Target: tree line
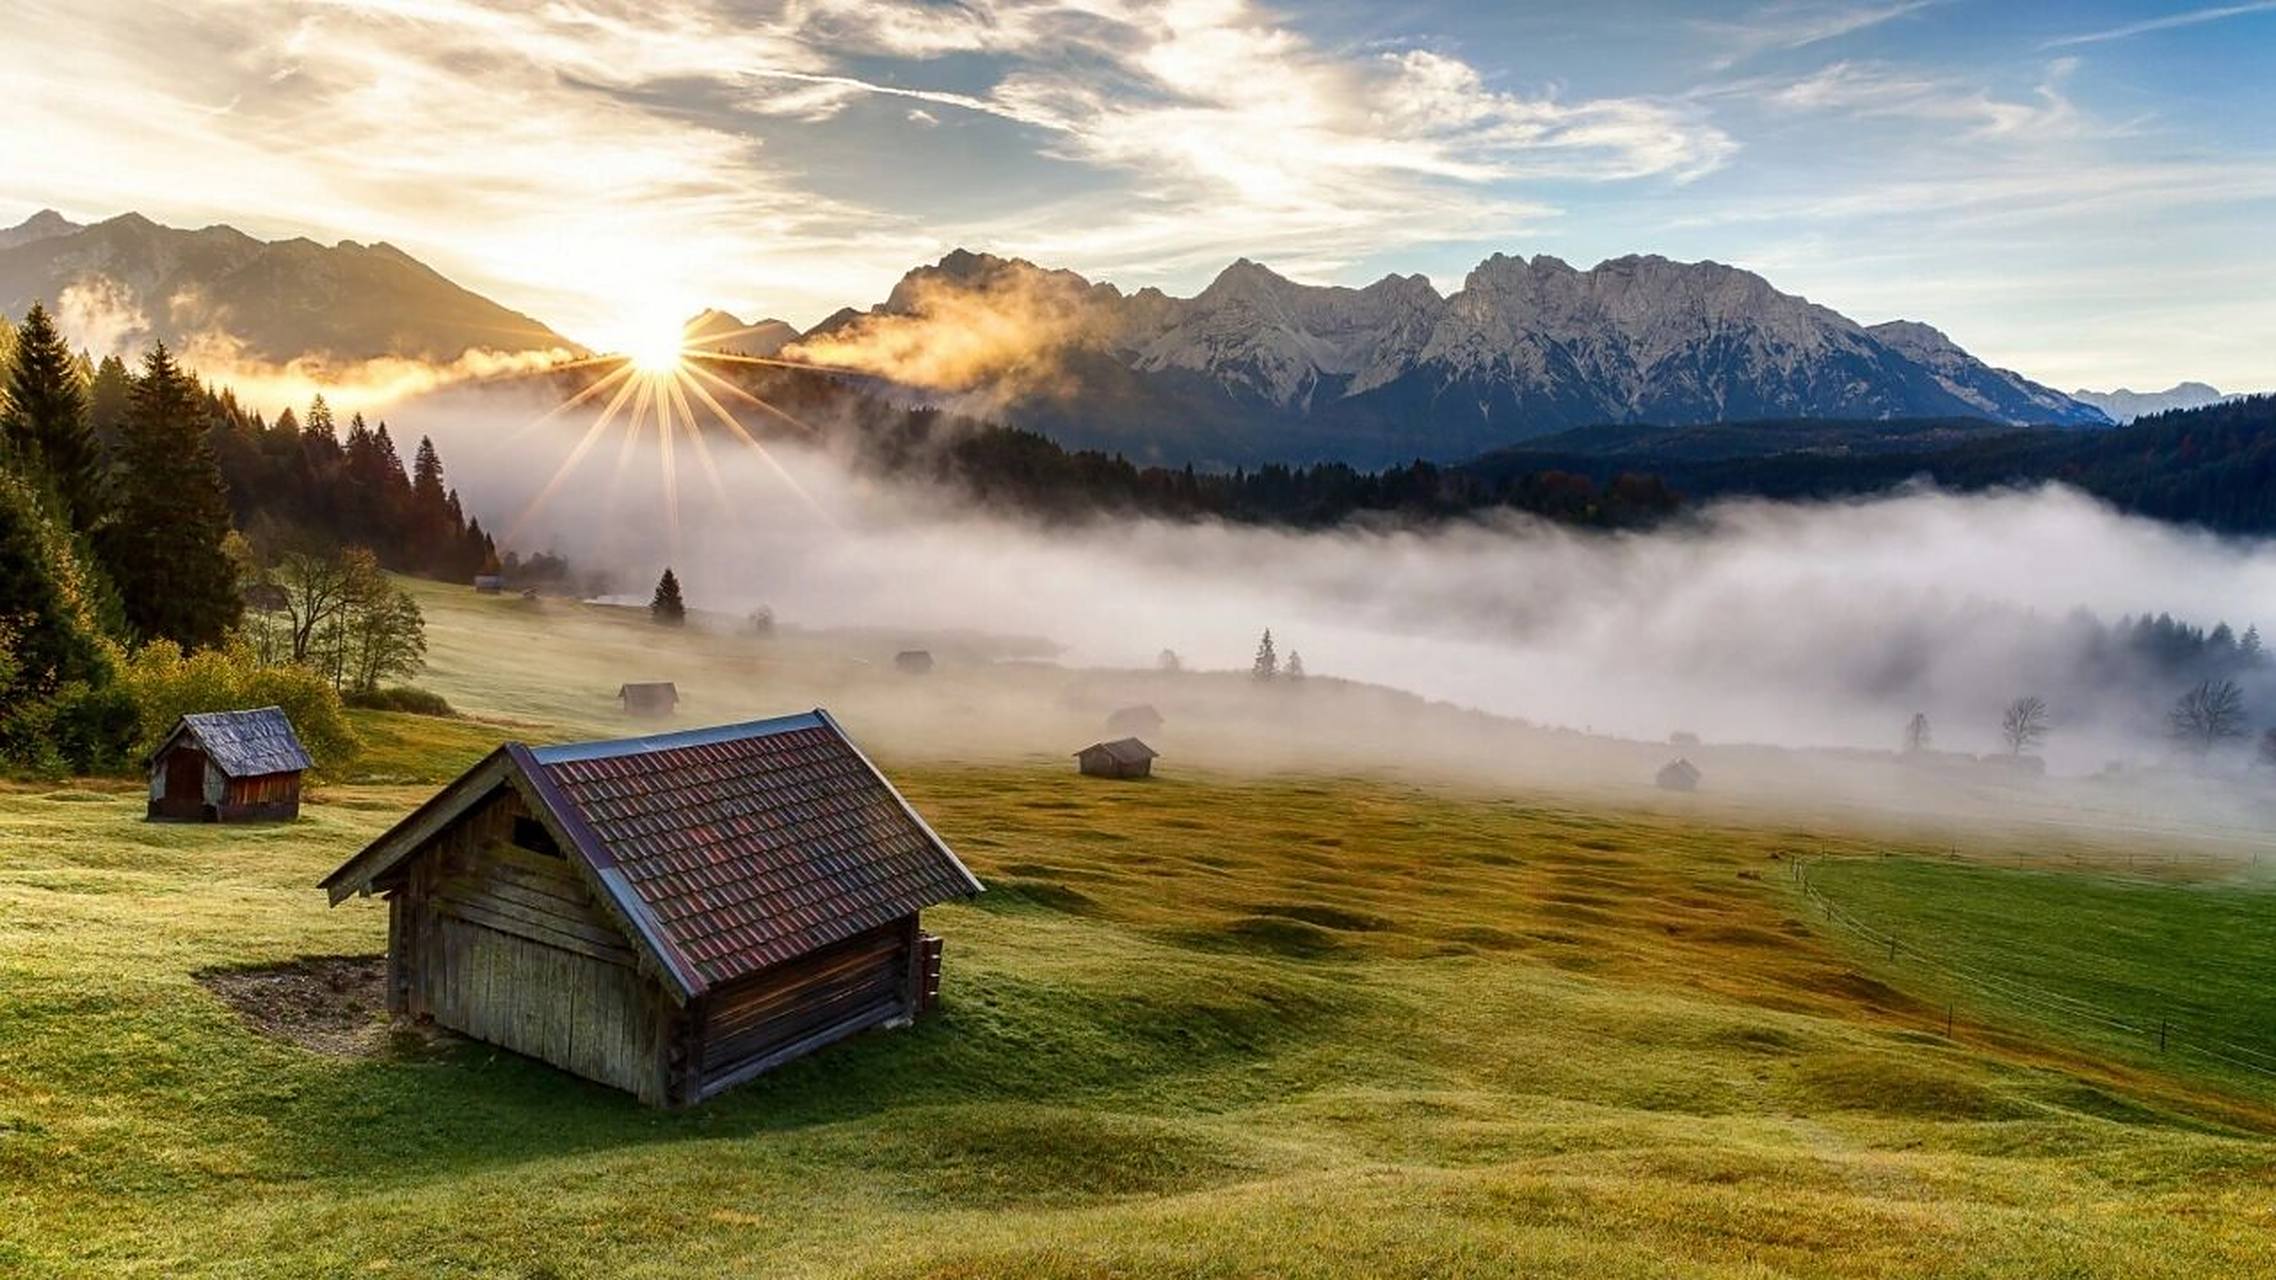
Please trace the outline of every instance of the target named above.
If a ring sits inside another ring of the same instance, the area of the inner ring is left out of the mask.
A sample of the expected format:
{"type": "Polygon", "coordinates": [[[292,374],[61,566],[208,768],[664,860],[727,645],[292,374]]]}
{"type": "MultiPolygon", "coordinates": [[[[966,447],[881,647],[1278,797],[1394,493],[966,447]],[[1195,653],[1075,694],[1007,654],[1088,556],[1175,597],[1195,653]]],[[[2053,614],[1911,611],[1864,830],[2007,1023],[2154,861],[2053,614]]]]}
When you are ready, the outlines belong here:
{"type": "Polygon", "coordinates": [[[312,741],[353,742],[338,716],[339,697],[417,670],[425,644],[415,602],[383,578],[382,568],[458,576],[495,560],[489,538],[462,512],[429,440],[406,471],[385,428],[352,419],[344,441],[320,398],[303,423],[289,410],[271,425],[188,372],[162,343],[154,344],[133,371],[114,356],[97,364],[72,351],[44,306],[33,305],[19,326],[0,321],[0,762],[19,768],[92,772],[125,767],[138,744],[168,727],[152,717],[255,698],[287,705],[312,741]]]}

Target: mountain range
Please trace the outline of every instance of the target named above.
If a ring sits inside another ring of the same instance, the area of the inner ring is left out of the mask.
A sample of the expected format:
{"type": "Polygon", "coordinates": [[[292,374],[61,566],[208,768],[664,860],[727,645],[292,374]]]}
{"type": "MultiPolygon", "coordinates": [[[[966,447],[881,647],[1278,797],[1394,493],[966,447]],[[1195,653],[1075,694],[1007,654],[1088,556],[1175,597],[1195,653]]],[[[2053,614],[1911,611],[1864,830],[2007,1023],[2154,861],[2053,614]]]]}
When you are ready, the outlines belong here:
{"type": "Polygon", "coordinates": [[[2242,398],[2237,394],[2226,394],[2207,384],[2199,382],[2182,382],[2163,392],[2136,392],[2123,388],[2108,393],[2081,389],[2072,393],[2070,398],[2099,408],[2115,422],[2124,424],[2137,418],[2176,410],[2201,408],[2242,398]]]}
{"type": "Polygon", "coordinates": [[[1424,276],[1390,276],[1362,288],[1298,284],[1243,258],[1190,299],[1148,288],[1132,293],[1023,261],[958,251],[909,274],[870,312],[840,311],[786,351],[863,370],[925,390],[926,361],[871,360],[872,352],[922,348],[928,325],[963,343],[975,320],[1028,333],[1051,360],[1023,349],[997,369],[957,370],[981,411],[1076,445],[1223,464],[1332,459],[1370,466],[1417,457],[1447,460],[1575,427],[1643,422],[1672,425],[1748,419],[1964,417],[2002,423],[2106,428],[2112,421],[2098,408],[1972,357],[1935,328],[1905,320],[1866,327],[1734,267],[1645,256],[1612,259],[1584,272],[1552,257],[1492,256],[1470,273],[1461,290],[1442,296],[1424,276]]]}
{"type": "MultiPolygon", "coordinates": [[[[1143,460],[1225,465],[1336,460],[1369,467],[1416,458],[1453,460],[1580,427],[1646,423],[1670,426],[1761,419],[1964,419],[2011,425],[2102,427],[2135,408],[2113,397],[2112,411],[1976,359],[1935,328],[1908,320],[1865,326],[1733,266],[1630,255],[1581,270],[1552,257],[1489,256],[1450,294],[1419,275],[1390,275],[1362,288],[1302,284],[1241,258],[1191,298],[1116,286],[1020,260],[958,250],[906,274],[884,300],[866,310],[844,309],[808,330],[711,309],[690,320],[690,348],[811,360],[906,400],[937,403],[1044,432],[1071,446],[1114,449],[1143,460]]],[[[446,363],[470,350],[581,350],[547,325],[464,289],[391,245],[259,240],[227,226],[176,230],[131,213],[86,226],[46,210],[0,233],[0,314],[46,299],[79,327],[122,342],[155,336],[191,350],[279,363],[309,356],[346,362],[386,355],[446,363]]]]}
{"type": "Polygon", "coordinates": [[[20,317],[35,300],[55,309],[84,340],[101,334],[104,345],[133,346],[153,337],[221,364],[246,359],[282,364],[305,358],[345,363],[390,356],[434,362],[453,362],[469,351],[582,350],[542,323],[465,289],[391,245],[343,241],[329,247],[304,238],[266,242],[224,225],[192,230],[165,227],[132,212],[87,226],[46,210],[0,233],[0,313],[20,317]]]}

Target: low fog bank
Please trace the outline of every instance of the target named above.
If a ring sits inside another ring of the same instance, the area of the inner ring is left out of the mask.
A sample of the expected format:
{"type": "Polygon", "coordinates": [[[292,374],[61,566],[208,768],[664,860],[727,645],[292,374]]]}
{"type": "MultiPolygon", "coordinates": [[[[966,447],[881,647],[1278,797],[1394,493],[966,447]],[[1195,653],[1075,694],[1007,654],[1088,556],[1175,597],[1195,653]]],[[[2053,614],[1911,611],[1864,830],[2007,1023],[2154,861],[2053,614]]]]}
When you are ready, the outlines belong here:
{"type": "MultiPolygon", "coordinates": [[[[2244,631],[2258,602],[2276,599],[2276,546],[2219,539],[2124,516],[2061,487],[1969,497],[1922,491],[1824,505],[1729,502],[1652,533],[1587,534],[1515,517],[1440,526],[1309,532],[1145,519],[1050,528],[973,510],[953,497],[857,476],[822,454],[771,445],[772,460],[713,435],[706,464],[686,437],[677,443],[671,503],[654,432],[628,444],[620,432],[594,443],[542,504],[531,507],[589,424],[562,420],[516,435],[527,413],[432,403],[405,427],[434,433],[469,508],[524,553],[551,549],[641,598],[669,562],[695,608],[734,620],[763,605],[796,628],[863,628],[915,642],[950,631],[1049,638],[1062,665],[1143,675],[1167,649],[1189,670],[1246,671],[1264,628],[1313,675],[1375,684],[1529,724],[1628,740],[1648,757],[1671,758],[1670,734],[1692,734],[1731,760],[1735,744],[1891,753],[1915,712],[1928,716],[1939,751],[1997,754],[2001,708],[2023,694],[2046,699],[2054,725],[2040,753],[2057,775],[2171,764],[2163,723],[2182,678],[2110,649],[2106,624],[2143,611],[2244,631]]],[[[1426,751],[1397,719],[1367,714],[1299,729],[1343,758],[1397,765],[1426,751]]],[[[2253,732],[2276,720],[2276,693],[2265,668],[2240,673],[2253,732]]]]}

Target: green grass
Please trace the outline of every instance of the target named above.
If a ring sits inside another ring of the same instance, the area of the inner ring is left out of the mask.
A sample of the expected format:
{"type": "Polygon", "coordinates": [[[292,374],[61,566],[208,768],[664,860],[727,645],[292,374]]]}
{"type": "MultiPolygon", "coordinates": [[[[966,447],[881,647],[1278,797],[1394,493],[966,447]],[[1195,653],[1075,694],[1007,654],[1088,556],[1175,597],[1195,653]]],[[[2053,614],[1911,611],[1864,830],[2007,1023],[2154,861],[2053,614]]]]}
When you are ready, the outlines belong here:
{"type": "MultiPolygon", "coordinates": [[[[201,970],[381,949],[385,914],[375,901],[327,909],[314,881],[501,737],[581,733],[609,718],[560,688],[516,711],[530,645],[564,646],[560,633],[490,644],[482,613],[431,608],[453,705],[516,724],[359,714],[367,755],[287,827],[144,825],[137,790],[113,784],[0,787],[0,1274],[95,1276],[1638,1276],[2202,1276],[2276,1273],[2274,1114],[2258,1097],[2154,1063],[2107,1063],[2071,1044],[1932,1033],[1933,998],[1818,932],[1784,874],[1797,852],[1863,850],[1838,832],[1331,776],[1244,777],[1181,768],[1147,785],[1078,780],[1064,763],[900,761],[895,779],[994,891],[927,917],[947,941],[944,1006],[918,1028],[849,1041],[686,1114],[670,1114],[480,1044],[370,1058],[321,1056],[256,1034],[193,979],[201,970]]],[[[825,701],[841,674],[828,656],[779,658],[764,695],[790,706],[825,701]]]]}
{"type": "MultiPolygon", "coordinates": [[[[1860,955],[1931,994],[1941,994],[1974,1016],[1991,1014],[2138,1060],[2157,1058],[2158,1029],[2165,1024],[2172,1068],[2223,1080],[2238,1089],[2276,1097],[2276,888],[2257,877],[2255,863],[2234,864],[2222,879],[2181,879],[1893,859],[1833,859],[1811,867],[1811,885],[1856,920],[1901,944],[1896,960],[1867,943],[1860,955]]],[[[2143,870],[2164,870],[2145,858],[2143,870]]]]}

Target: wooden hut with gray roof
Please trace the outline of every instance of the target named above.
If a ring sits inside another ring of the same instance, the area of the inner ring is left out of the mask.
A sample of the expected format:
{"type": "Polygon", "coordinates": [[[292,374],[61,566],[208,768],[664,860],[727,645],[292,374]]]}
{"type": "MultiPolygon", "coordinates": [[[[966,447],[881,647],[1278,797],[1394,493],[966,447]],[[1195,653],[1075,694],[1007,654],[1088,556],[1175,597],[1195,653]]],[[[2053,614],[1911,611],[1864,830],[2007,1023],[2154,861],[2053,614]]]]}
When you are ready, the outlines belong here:
{"type": "Polygon", "coordinates": [[[184,714],[146,760],[149,779],[148,820],[228,822],[290,820],[297,816],[302,776],[313,764],[282,708],[270,706],[249,710],[184,714]]]}
{"type": "Polygon", "coordinates": [[[389,1007],[629,1091],[651,1105],[688,1106],[863,1029],[906,1023],[928,1008],[938,990],[939,941],[919,929],[923,908],[981,892],[981,885],[825,711],[640,738],[535,748],[508,742],[321,882],[333,901],[378,892],[389,902],[389,1007]]]}

